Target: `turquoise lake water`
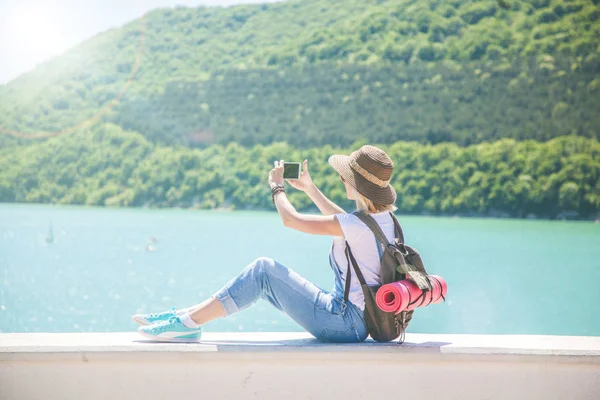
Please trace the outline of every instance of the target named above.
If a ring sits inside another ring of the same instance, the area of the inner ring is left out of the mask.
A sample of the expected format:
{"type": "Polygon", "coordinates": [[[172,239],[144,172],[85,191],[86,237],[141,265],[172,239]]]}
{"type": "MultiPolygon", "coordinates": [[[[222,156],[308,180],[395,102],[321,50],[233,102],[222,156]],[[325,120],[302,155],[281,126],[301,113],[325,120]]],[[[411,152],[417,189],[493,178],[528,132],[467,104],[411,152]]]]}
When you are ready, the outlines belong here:
{"type": "MultiPolygon", "coordinates": [[[[300,233],[283,227],[277,214],[269,212],[218,212],[183,210],[110,209],[61,206],[22,205],[0,205],[0,332],[83,332],[132,331],[138,327],[129,319],[132,313],[156,311],[195,304],[213,293],[257,256],[273,257],[328,291],[332,285],[332,273],[326,260],[332,239],[300,233]],[[55,242],[49,245],[46,240],[51,226],[55,242]]],[[[433,333],[600,335],[600,224],[588,222],[476,219],[399,216],[408,242],[420,250],[429,272],[445,277],[449,286],[447,302],[417,310],[408,332],[433,333]]],[[[301,331],[295,322],[260,300],[248,310],[205,326],[207,331],[301,331]]]]}

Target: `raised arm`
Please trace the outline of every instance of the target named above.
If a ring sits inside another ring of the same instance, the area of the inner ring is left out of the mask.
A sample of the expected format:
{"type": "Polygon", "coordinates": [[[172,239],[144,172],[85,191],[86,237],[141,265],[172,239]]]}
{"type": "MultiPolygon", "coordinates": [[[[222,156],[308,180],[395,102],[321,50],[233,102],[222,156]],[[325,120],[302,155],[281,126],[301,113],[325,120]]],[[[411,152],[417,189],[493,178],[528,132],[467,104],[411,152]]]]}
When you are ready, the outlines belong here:
{"type": "Polygon", "coordinates": [[[346,213],[343,209],[329,199],[313,184],[313,185],[305,190],[305,192],[322,213],[324,215],[334,215],[332,214],[346,213]]]}
{"type": "Polygon", "coordinates": [[[305,160],[303,164],[303,171],[299,180],[289,180],[287,181],[292,187],[305,192],[322,213],[322,214],[327,216],[346,212],[344,210],[329,199],[319,190],[313,182],[308,170],[308,160],[305,160]]]}
{"type": "MultiPolygon", "coordinates": [[[[280,192],[274,195],[274,201],[280,216],[281,216],[284,226],[292,228],[306,233],[322,235],[339,236],[343,236],[343,232],[339,223],[335,215],[329,215],[323,216],[302,214],[297,212],[286,196],[285,192],[280,192]]],[[[279,185],[283,185],[283,161],[275,162],[275,166],[269,174],[269,184],[271,188],[275,187],[279,185]]],[[[321,194],[325,199],[327,198],[321,194]]]]}

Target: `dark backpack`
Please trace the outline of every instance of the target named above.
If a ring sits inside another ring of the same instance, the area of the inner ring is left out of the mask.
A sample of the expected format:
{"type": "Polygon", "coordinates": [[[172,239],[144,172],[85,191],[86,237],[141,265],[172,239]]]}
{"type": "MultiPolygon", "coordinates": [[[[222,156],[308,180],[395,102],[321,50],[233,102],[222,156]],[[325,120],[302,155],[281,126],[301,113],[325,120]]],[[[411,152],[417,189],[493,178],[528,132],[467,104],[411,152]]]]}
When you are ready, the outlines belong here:
{"type": "MultiPolygon", "coordinates": [[[[405,244],[402,228],[393,213],[389,212],[395,224],[395,239],[390,244],[376,221],[368,214],[361,212],[353,212],[357,217],[370,228],[382,249],[381,266],[381,273],[382,285],[368,285],[351,251],[349,244],[346,241],[346,257],[348,261],[348,267],[344,295],[344,302],[348,302],[351,277],[350,270],[350,265],[352,265],[362,288],[365,300],[364,316],[370,336],[377,342],[387,342],[400,337],[399,343],[404,342],[404,333],[412,317],[414,310],[402,312],[398,314],[382,311],[376,304],[376,294],[378,289],[385,284],[410,278],[423,291],[431,290],[432,286],[419,253],[413,248],[405,244]]],[[[419,300],[415,299],[411,304],[419,300]]]]}

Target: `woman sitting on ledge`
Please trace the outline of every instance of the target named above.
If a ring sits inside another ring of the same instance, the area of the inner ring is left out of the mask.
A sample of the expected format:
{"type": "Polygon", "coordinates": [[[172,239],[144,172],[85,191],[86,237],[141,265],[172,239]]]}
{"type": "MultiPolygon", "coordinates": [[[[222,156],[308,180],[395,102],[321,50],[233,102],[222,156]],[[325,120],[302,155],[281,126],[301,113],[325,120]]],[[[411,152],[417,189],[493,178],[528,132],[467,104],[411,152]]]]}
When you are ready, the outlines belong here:
{"type": "MultiPolygon", "coordinates": [[[[332,292],[323,291],[290,269],[269,258],[263,257],[256,259],[212,297],[197,305],[179,310],[173,309],[161,313],[133,315],[133,319],[143,325],[137,331],[145,337],[159,341],[190,342],[200,341],[202,325],[217,318],[230,315],[246,308],[261,298],[266,300],[293,319],[307,331],[320,340],[330,342],[362,342],[368,335],[364,315],[365,302],[361,287],[355,273],[351,272],[348,302],[344,303],[344,292],[348,268],[345,247],[349,245],[367,284],[381,284],[379,250],[375,237],[368,227],[354,214],[346,213],[319,191],[309,175],[306,160],[300,179],[288,181],[290,185],[305,192],[324,215],[309,215],[298,213],[289,201],[283,189],[283,161],[276,161],[268,176],[274,202],[285,226],[304,232],[317,235],[330,235],[334,237],[329,262],[334,274],[335,284],[332,292]]],[[[395,210],[396,193],[389,183],[393,172],[393,162],[383,150],[367,144],[349,156],[333,155],[329,160],[330,165],[338,172],[346,190],[348,199],[355,200],[357,209],[370,214],[378,223],[390,242],[394,237],[394,224],[390,213],[395,210]]]]}

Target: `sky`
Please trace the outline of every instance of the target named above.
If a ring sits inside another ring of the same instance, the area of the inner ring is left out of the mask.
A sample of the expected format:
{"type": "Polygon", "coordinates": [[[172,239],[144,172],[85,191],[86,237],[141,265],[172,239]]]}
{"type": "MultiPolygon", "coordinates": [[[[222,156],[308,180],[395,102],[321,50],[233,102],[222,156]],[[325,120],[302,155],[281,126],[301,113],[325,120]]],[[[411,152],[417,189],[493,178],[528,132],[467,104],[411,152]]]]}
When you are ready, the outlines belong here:
{"type": "Polygon", "coordinates": [[[143,15],[147,11],[157,8],[172,7],[179,5],[191,6],[206,5],[228,6],[233,4],[274,2],[278,0],[0,0],[0,85],[5,83],[34,68],[38,64],[62,53],[100,32],[120,26],[143,15]]]}

